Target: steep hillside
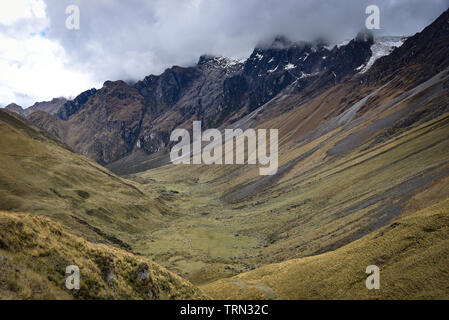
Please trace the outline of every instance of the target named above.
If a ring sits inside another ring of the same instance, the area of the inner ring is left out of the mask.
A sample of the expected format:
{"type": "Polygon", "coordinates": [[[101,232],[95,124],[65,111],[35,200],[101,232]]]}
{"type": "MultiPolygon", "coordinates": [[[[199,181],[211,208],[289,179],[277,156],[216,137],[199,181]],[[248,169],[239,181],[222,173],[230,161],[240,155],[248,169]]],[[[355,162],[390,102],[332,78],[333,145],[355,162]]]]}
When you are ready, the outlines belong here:
{"type": "Polygon", "coordinates": [[[42,111],[35,111],[29,115],[26,119],[35,126],[42,129],[45,128],[45,132],[49,134],[53,137],[62,142],[67,138],[68,131],[68,127],[64,122],[64,121],[46,112],[42,111]]]}
{"type": "Polygon", "coordinates": [[[63,145],[30,125],[22,118],[0,110],[0,210],[8,210],[0,212],[0,299],[200,299],[205,297],[201,292],[186,281],[145,258],[135,256],[129,252],[132,248],[127,241],[137,234],[157,228],[164,220],[169,207],[163,203],[169,199],[149,187],[142,188],[137,184],[118,177],[91,160],[72,152],[63,145]],[[82,280],[80,291],[65,290],[65,268],[73,264],[80,267],[82,280]],[[57,221],[62,224],[56,224],[50,220],[57,221]],[[25,215],[19,212],[33,213],[25,215]]]}
{"type": "Polygon", "coordinates": [[[48,215],[70,229],[91,239],[109,242],[126,248],[130,247],[122,239],[139,230],[148,230],[162,222],[164,213],[168,212],[163,197],[157,192],[149,188],[143,189],[136,184],[118,177],[96,163],[67,149],[64,145],[47,136],[20,119],[0,110],[0,210],[17,211],[48,215]]]}
{"type": "Polygon", "coordinates": [[[449,299],[449,288],[447,282],[449,274],[449,198],[434,205],[392,223],[378,231],[337,250],[316,256],[286,261],[278,264],[264,266],[256,270],[206,285],[202,289],[212,297],[218,299],[449,299]],[[368,290],[365,285],[365,281],[368,276],[365,272],[368,265],[377,265],[380,269],[380,290],[368,290]]]}
{"type": "MultiPolygon", "coordinates": [[[[108,163],[130,152],[135,142],[135,136],[140,127],[142,115],[145,109],[143,102],[143,98],[139,95],[138,91],[122,81],[111,82],[109,81],[105,83],[103,88],[97,91],[92,91],[90,96],[86,96],[86,101],[80,99],[83,95],[77,98],[78,102],[82,107],[75,113],[69,116],[69,120],[67,124],[67,134],[62,140],[79,153],[87,156],[94,160],[103,164],[108,163]]],[[[60,110],[60,114],[65,111],[70,102],[69,102],[60,110]]]]}
{"type": "Polygon", "coordinates": [[[109,246],[90,243],[83,239],[67,233],[61,226],[52,222],[48,218],[41,216],[33,216],[16,213],[0,212],[0,299],[146,299],[205,299],[204,294],[185,280],[149,260],[109,246]],[[66,266],[77,265],[80,271],[80,290],[69,290],[65,288],[66,277],[66,266]]]}

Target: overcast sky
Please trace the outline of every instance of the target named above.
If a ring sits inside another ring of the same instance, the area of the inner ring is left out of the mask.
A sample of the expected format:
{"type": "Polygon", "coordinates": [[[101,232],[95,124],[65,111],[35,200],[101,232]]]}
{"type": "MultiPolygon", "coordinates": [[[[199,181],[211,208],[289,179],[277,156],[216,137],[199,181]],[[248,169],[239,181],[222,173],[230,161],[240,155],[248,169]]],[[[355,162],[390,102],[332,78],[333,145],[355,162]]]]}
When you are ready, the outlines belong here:
{"type": "Polygon", "coordinates": [[[150,74],[160,74],[165,68],[175,65],[187,66],[196,63],[200,55],[206,53],[241,59],[249,56],[255,45],[282,33],[293,40],[311,40],[318,36],[324,36],[336,42],[351,38],[364,27],[366,17],[365,8],[372,3],[380,7],[381,26],[380,35],[411,35],[421,30],[449,7],[449,0],[240,0],[0,0],[0,107],[14,102],[27,107],[38,101],[48,100],[60,96],[72,97],[91,87],[100,87],[105,80],[138,80],[150,74]],[[70,30],[66,28],[66,7],[73,4],[80,8],[80,30],[70,30]]]}

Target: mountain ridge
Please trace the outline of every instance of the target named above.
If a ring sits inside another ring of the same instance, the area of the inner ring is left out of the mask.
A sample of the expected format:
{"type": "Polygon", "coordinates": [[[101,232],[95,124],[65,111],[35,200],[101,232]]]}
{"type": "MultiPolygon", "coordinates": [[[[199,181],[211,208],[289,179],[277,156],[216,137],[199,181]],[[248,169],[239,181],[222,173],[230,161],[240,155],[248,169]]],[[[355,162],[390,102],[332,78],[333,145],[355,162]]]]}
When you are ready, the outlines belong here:
{"type": "Polygon", "coordinates": [[[294,83],[297,91],[310,85],[322,89],[327,84],[333,85],[356,72],[355,68],[368,60],[371,55],[372,36],[360,35],[346,45],[329,49],[322,43],[290,43],[282,48],[276,45],[278,39],[265,49],[256,48],[248,59],[240,62],[218,57],[202,56],[195,67],[171,67],[158,76],[151,75],[131,86],[122,81],[106,81],[102,89],[92,89],[84,92],[71,101],[66,102],[59,110],[56,116],[65,121],[67,129],[58,129],[69,132],[69,136],[62,132],[55,132],[60,125],[50,125],[49,119],[39,119],[39,115],[34,115],[31,119],[34,124],[45,130],[45,124],[52,126],[52,132],[75,150],[105,165],[110,164],[114,168],[114,162],[126,162],[126,158],[141,149],[146,155],[159,154],[166,155],[171,145],[169,139],[170,131],[177,127],[191,129],[192,120],[201,120],[205,127],[222,127],[235,121],[259,107],[294,83]],[[108,106],[117,105],[121,107],[109,112],[109,117],[91,116],[94,120],[85,117],[86,112],[90,114],[95,113],[94,109],[103,108],[105,98],[108,106]],[[121,89],[107,91],[112,86],[121,89]],[[96,123],[86,124],[85,119],[96,123]],[[80,113],[83,109],[92,110],[80,113]],[[265,59],[258,58],[265,54],[265,59]],[[105,133],[113,132],[112,136],[105,133]],[[123,110],[129,110],[129,115],[123,110]]]}

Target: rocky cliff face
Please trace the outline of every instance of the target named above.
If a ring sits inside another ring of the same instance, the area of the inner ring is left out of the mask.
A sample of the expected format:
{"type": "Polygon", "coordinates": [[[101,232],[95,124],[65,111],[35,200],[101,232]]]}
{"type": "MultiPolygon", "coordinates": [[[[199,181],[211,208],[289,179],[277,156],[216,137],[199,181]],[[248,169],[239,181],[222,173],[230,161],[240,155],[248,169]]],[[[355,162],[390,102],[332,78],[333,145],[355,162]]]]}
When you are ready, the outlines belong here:
{"type": "Polygon", "coordinates": [[[144,99],[135,88],[131,87],[123,81],[112,82],[108,81],[104,83],[103,88],[98,91],[94,89],[86,92],[76,98],[73,102],[65,104],[59,115],[67,116],[68,133],[65,141],[73,148],[77,151],[103,164],[116,160],[131,151],[136,141],[137,134],[140,130],[141,120],[145,110],[144,99]]]}
{"type": "Polygon", "coordinates": [[[8,104],[10,105],[5,106],[5,110],[9,110],[7,111],[13,112],[22,116],[24,116],[24,109],[20,106],[14,103],[8,104]]]}
{"type": "Polygon", "coordinates": [[[322,41],[311,43],[304,42],[298,43],[293,43],[282,37],[277,37],[270,46],[256,48],[250,57],[246,62],[242,71],[225,82],[225,89],[226,101],[234,107],[245,107],[249,111],[253,111],[270,100],[291,85],[295,92],[299,92],[311,86],[324,89],[329,85],[333,85],[356,73],[358,67],[368,61],[371,56],[371,47],[374,38],[369,34],[359,34],[357,37],[344,46],[336,46],[332,48],[322,41]]]}
{"type": "Polygon", "coordinates": [[[91,89],[84,92],[77,96],[74,100],[68,101],[57,111],[56,116],[63,120],[68,120],[70,116],[74,114],[79,111],[84,104],[88,101],[89,97],[96,93],[96,89],[91,89]]]}
{"type": "Polygon", "coordinates": [[[24,110],[25,115],[28,116],[35,112],[42,111],[40,112],[45,112],[51,115],[53,115],[57,114],[60,109],[68,100],[66,98],[60,97],[62,98],[55,98],[50,101],[38,102],[36,103],[32,106],[24,110]]]}

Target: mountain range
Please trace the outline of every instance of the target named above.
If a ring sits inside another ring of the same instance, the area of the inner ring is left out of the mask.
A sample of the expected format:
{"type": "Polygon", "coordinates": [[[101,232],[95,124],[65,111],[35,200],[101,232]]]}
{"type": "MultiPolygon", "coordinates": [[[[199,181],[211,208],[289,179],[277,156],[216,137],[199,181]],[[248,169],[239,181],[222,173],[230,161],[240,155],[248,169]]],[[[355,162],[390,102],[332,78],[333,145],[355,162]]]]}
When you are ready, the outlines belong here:
{"type": "Polygon", "coordinates": [[[388,53],[390,49],[402,43],[403,37],[383,37],[374,41],[370,34],[359,34],[354,40],[330,48],[324,41],[292,43],[284,37],[277,37],[269,46],[257,47],[246,61],[235,61],[222,57],[202,56],[194,67],[172,67],[159,76],[151,75],[133,85],[120,81],[107,81],[100,90],[92,89],[84,92],[71,101],[53,100],[50,104],[58,108],[48,109],[49,102],[37,104],[23,112],[12,105],[5,108],[26,115],[31,123],[51,133],[76,151],[119,173],[139,171],[168,162],[167,153],[171,147],[169,139],[171,131],[178,127],[191,129],[192,120],[201,120],[205,127],[223,127],[232,123],[255,110],[278,95],[311,92],[315,95],[328,87],[336,84],[370,66],[379,55],[388,53]]]}

